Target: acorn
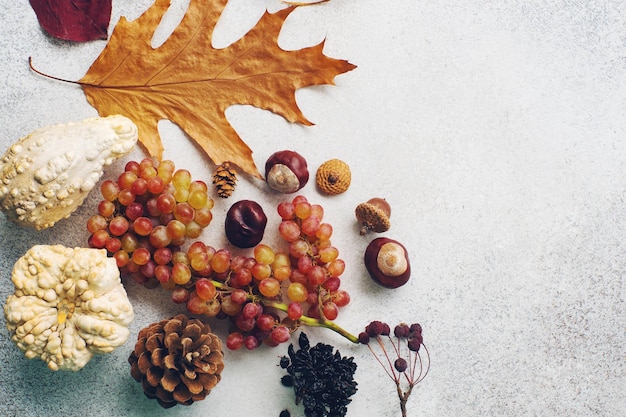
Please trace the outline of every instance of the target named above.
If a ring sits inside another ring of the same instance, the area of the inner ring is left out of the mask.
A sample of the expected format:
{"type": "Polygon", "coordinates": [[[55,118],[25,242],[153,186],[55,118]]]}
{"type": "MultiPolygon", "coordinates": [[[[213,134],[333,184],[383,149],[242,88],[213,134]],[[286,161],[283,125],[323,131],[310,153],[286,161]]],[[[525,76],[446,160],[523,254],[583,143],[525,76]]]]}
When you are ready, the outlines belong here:
{"type": "Polygon", "coordinates": [[[338,159],[332,159],[323,163],[318,169],[316,173],[316,183],[322,192],[331,195],[343,193],[349,188],[351,181],[351,172],[347,163],[338,159]]]}
{"type": "Polygon", "coordinates": [[[357,220],[361,225],[360,234],[363,235],[370,231],[381,233],[389,230],[391,225],[390,220],[391,208],[388,202],[382,198],[372,198],[366,202],[358,205],[355,210],[355,213],[357,220]]]}

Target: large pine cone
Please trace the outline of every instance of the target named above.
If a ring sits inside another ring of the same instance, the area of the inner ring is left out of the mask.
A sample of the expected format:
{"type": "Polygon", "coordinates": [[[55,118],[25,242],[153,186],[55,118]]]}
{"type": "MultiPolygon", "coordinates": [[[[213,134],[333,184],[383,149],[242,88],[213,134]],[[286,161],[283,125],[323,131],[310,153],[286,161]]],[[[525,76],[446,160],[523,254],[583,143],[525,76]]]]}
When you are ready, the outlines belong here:
{"type": "Polygon", "coordinates": [[[139,332],[136,345],[128,360],[131,366],[131,375],[136,381],[140,382],[147,398],[156,399],[162,407],[169,408],[179,404],[188,405],[205,398],[221,378],[221,372],[224,368],[222,342],[211,330],[210,326],[197,319],[192,319],[183,314],[152,324],[139,332]]]}

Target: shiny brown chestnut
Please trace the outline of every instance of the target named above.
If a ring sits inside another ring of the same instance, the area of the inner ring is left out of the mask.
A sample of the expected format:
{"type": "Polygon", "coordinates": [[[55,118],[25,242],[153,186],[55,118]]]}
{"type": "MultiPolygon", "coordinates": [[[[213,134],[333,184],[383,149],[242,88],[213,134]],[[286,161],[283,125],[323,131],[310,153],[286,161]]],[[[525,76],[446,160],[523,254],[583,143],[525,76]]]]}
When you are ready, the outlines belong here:
{"type": "Polygon", "coordinates": [[[225,232],[228,239],[232,244],[240,248],[248,248],[256,246],[262,240],[267,222],[267,218],[261,206],[256,202],[249,200],[242,200],[233,204],[230,208],[227,213],[225,224],[225,232]]]}
{"type": "Polygon", "coordinates": [[[309,179],[309,173],[306,160],[301,155],[294,151],[286,150],[276,152],[269,157],[265,165],[265,175],[266,181],[270,188],[285,194],[293,193],[305,186],[309,179]]]}
{"type": "Polygon", "coordinates": [[[382,237],[372,240],[366,249],[364,257],[365,266],[373,280],[380,285],[389,288],[397,288],[407,283],[410,277],[410,265],[407,249],[399,242],[392,239],[382,237]]]}

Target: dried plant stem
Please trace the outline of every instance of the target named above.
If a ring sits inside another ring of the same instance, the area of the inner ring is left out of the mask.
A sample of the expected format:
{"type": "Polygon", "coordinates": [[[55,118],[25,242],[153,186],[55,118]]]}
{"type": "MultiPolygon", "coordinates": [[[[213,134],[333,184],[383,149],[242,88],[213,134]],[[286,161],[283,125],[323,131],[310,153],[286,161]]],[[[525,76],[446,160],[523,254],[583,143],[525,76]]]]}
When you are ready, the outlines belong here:
{"type": "Polygon", "coordinates": [[[292,6],[308,6],[320,4],[325,3],[331,1],[329,0],[316,0],[318,1],[310,2],[297,2],[287,1],[283,1],[283,3],[292,6]]]}
{"type": "Polygon", "coordinates": [[[399,383],[397,383],[397,391],[400,402],[400,406],[402,415],[402,417],[407,417],[407,409],[406,405],[409,397],[414,386],[415,385],[411,384],[406,392],[402,392],[402,390],[399,383]]]}

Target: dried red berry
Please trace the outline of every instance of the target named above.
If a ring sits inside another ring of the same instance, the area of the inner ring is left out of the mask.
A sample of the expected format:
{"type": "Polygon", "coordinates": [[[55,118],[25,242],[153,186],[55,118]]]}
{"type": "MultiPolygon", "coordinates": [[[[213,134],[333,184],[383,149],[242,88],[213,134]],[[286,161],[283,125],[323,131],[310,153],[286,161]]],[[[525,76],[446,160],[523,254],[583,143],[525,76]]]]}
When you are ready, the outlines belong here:
{"type": "Polygon", "coordinates": [[[394,335],[399,338],[409,337],[408,336],[410,333],[410,329],[408,325],[404,323],[395,326],[394,331],[394,335]]]}
{"type": "Polygon", "coordinates": [[[399,358],[395,360],[394,364],[394,368],[399,372],[403,372],[407,369],[408,365],[406,360],[402,358],[399,358]]]}

